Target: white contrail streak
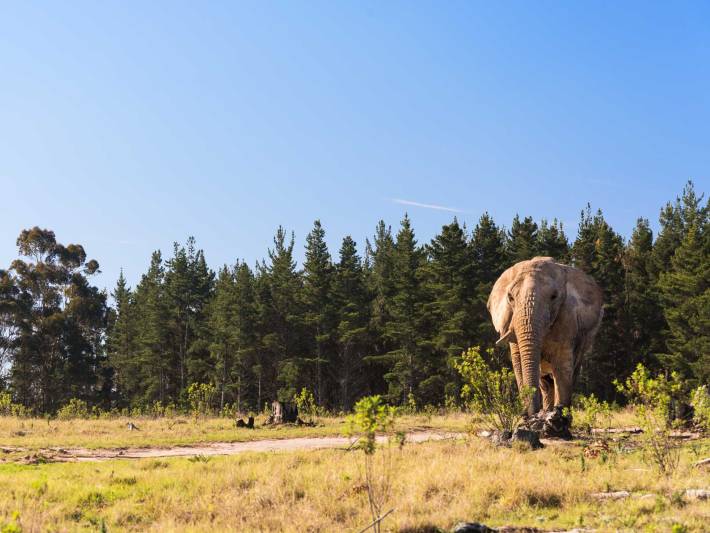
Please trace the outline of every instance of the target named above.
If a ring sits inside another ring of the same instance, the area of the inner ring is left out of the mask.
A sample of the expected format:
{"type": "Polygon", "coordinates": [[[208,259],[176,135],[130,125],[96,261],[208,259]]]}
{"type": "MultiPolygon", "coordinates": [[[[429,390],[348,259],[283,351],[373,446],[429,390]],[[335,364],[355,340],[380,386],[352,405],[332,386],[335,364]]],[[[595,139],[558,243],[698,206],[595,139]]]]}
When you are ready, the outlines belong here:
{"type": "Polygon", "coordinates": [[[429,204],[413,201],[394,198],[396,199],[391,199],[394,203],[411,206],[444,211],[458,213],[463,213],[463,211],[457,208],[450,207],[433,204],[429,204]]]}

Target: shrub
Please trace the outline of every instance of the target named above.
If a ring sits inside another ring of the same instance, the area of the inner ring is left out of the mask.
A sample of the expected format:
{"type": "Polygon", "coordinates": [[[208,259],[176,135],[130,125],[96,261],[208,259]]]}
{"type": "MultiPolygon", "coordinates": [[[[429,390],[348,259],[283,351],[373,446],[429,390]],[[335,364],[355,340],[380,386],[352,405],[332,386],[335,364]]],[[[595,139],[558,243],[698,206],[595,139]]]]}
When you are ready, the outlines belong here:
{"type": "Polygon", "coordinates": [[[72,397],[69,402],[57,411],[57,416],[60,420],[81,419],[87,419],[91,417],[91,412],[86,401],[72,397]]]}
{"type": "Polygon", "coordinates": [[[197,383],[192,383],[187,390],[188,403],[192,413],[196,418],[199,416],[209,416],[213,411],[214,400],[216,395],[216,388],[213,384],[197,383]]]}
{"type": "Polygon", "coordinates": [[[293,400],[298,410],[298,413],[306,418],[308,423],[315,423],[318,413],[318,408],[313,394],[308,389],[304,387],[300,393],[294,395],[293,400]]]}
{"type": "MultiPolygon", "coordinates": [[[[355,413],[349,418],[350,432],[357,435],[359,439],[358,448],[364,452],[364,461],[368,500],[373,521],[370,526],[377,533],[381,531],[381,522],[388,513],[382,514],[383,507],[389,498],[391,487],[392,465],[391,448],[396,412],[395,408],[385,404],[380,395],[376,395],[363,398],[355,404],[355,413]],[[386,445],[377,453],[378,449],[376,436],[378,432],[387,434],[386,445]]],[[[400,446],[404,444],[404,437],[400,434],[400,446]]]]}
{"type": "Polygon", "coordinates": [[[710,391],[707,385],[703,385],[696,388],[692,393],[690,402],[693,408],[694,420],[704,431],[710,431],[710,391]]]}
{"type": "MultiPolygon", "coordinates": [[[[488,366],[481,355],[478,346],[467,350],[455,364],[455,367],[462,377],[464,382],[461,394],[462,398],[473,411],[482,415],[484,419],[491,428],[501,431],[513,431],[534,391],[532,388],[526,388],[519,394],[514,374],[510,370],[503,368],[499,371],[493,371],[488,366]]],[[[488,350],[490,356],[493,350],[488,350]]]]}
{"type": "Polygon", "coordinates": [[[626,395],[635,407],[637,421],[642,430],[641,438],[644,455],[647,460],[654,463],[662,474],[669,476],[676,470],[680,457],[680,448],[671,436],[671,425],[670,416],[671,400],[679,395],[682,389],[680,377],[677,373],[673,372],[669,378],[660,374],[654,379],[643,365],[639,364],[630,377],[623,383],[615,381],[615,385],[619,391],[626,395]]]}
{"type": "Polygon", "coordinates": [[[31,416],[31,411],[23,405],[14,403],[10,394],[11,393],[0,393],[0,416],[10,416],[24,418],[31,416]]]}
{"type": "Polygon", "coordinates": [[[601,422],[605,428],[610,427],[611,423],[612,414],[610,405],[604,401],[599,401],[593,393],[589,396],[580,396],[575,399],[575,403],[572,410],[573,414],[573,422],[574,426],[588,435],[592,435],[592,430],[601,422]]]}

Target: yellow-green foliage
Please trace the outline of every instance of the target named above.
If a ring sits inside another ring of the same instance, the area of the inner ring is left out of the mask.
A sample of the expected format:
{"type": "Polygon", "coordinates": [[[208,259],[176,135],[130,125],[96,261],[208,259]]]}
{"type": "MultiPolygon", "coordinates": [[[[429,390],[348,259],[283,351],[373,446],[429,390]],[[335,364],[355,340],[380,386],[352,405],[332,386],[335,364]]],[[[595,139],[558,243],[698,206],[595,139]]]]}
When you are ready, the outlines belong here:
{"type": "Polygon", "coordinates": [[[374,453],[376,446],[376,435],[378,432],[388,434],[393,430],[395,421],[396,412],[396,408],[386,404],[380,395],[373,395],[375,396],[364,397],[355,404],[354,413],[348,419],[350,426],[350,433],[359,437],[360,444],[359,447],[364,451],[366,455],[370,455],[374,453]]]}
{"type": "MultiPolygon", "coordinates": [[[[13,521],[13,513],[19,513],[16,523],[26,531],[98,531],[103,521],[110,532],[131,531],[272,531],[301,532],[358,531],[371,522],[361,453],[334,449],[308,452],[250,453],[229,457],[213,457],[208,461],[179,458],[34,465],[0,464],[0,526],[13,521]]],[[[678,475],[668,479],[644,468],[640,453],[628,442],[628,449],[619,454],[613,469],[599,457],[587,459],[584,473],[580,468],[581,443],[551,445],[542,450],[522,453],[511,449],[495,447],[476,437],[468,439],[409,445],[392,455],[393,474],[390,501],[396,511],[387,517],[384,528],[388,531],[449,529],[460,521],[480,521],[490,526],[515,525],[557,530],[579,527],[599,531],[671,531],[675,523],[689,531],[706,531],[708,502],[685,501],[679,496],[685,489],[707,487],[708,475],[691,464],[710,453],[708,439],[684,445],[678,475]],[[609,490],[629,490],[633,496],[623,501],[596,501],[590,494],[609,490]]]]}
{"type": "Polygon", "coordinates": [[[307,419],[307,421],[312,423],[315,422],[318,414],[318,407],[316,403],[314,395],[306,388],[304,387],[300,393],[295,394],[293,400],[298,410],[299,415],[307,419]]]}
{"type": "Polygon", "coordinates": [[[639,364],[630,377],[623,383],[615,382],[618,390],[626,395],[634,405],[638,423],[643,431],[641,439],[646,458],[656,466],[666,476],[673,474],[678,464],[679,458],[679,444],[671,437],[671,425],[670,414],[671,400],[681,393],[682,385],[679,375],[673,371],[669,379],[660,373],[655,379],[643,365],[639,364]]]}
{"type": "Polygon", "coordinates": [[[696,388],[691,395],[691,402],[694,412],[694,421],[706,431],[710,431],[710,392],[707,385],[703,385],[696,388]]]}
{"type": "Polygon", "coordinates": [[[86,419],[90,418],[91,414],[90,410],[86,402],[80,399],[72,398],[69,402],[58,410],[57,416],[60,420],[81,419],[86,419]]]}
{"type": "Polygon", "coordinates": [[[589,396],[580,396],[575,398],[574,406],[572,410],[574,428],[582,431],[590,436],[592,429],[601,427],[605,428],[610,427],[612,416],[611,406],[606,402],[598,400],[593,393],[589,396]]]}
{"type": "MultiPolygon", "coordinates": [[[[520,395],[513,372],[506,368],[496,371],[489,368],[482,356],[478,347],[474,347],[467,350],[455,364],[455,368],[460,374],[464,381],[461,396],[473,411],[483,415],[490,426],[500,431],[513,431],[527,402],[534,393],[534,389],[525,389],[520,395]]],[[[492,350],[488,350],[489,356],[492,355],[492,350]]]]}
{"type": "Polygon", "coordinates": [[[188,401],[192,413],[195,417],[200,416],[208,416],[213,413],[213,407],[216,394],[216,389],[214,385],[205,383],[193,383],[188,387],[187,392],[188,401]]]}
{"type": "Polygon", "coordinates": [[[8,393],[0,393],[0,416],[29,417],[30,413],[23,405],[14,403],[10,394],[8,393]]]}

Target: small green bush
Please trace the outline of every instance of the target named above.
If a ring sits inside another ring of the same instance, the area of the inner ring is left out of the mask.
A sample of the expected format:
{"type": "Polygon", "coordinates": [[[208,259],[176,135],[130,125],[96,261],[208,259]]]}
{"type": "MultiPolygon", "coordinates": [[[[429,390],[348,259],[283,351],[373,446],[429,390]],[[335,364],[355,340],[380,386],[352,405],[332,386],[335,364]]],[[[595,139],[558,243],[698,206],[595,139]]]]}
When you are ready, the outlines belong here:
{"type": "Polygon", "coordinates": [[[216,388],[213,384],[199,383],[192,383],[187,390],[188,403],[192,413],[195,417],[202,416],[208,416],[214,412],[214,402],[216,395],[216,388]]]}
{"type": "Polygon", "coordinates": [[[672,425],[670,418],[671,400],[680,396],[682,389],[682,383],[679,375],[673,372],[669,378],[661,374],[654,378],[643,365],[639,364],[633,373],[623,383],[614,380],[618,391],[626,395],[635,407],[637,421],[642,430],[641,439],[644,455],[648,461],[654,463],[661,473],[667,476],[672,475],[677,468],[680,458],[680,447],[671,435],[672,425]]]}
{"type": "Polygon", "coordinates": [[[10,393],[5,392],[0,394],[0,416],[11,416],[15,417],[26,418],[31,416],[31,411],[24,406],[13,402],[10,393]]]}
{"type": "Polygon", "coordinates": [[[318,415],[318,408],[314,396],[307,388],[303,388],[300,393],[294,395],[293,400],[298,410],[298,413],[308,420],[305,420],[310,423],[315,423],[318,415]]]}
{"type": "MultiPolygon", "coordinates": [[[[490,369],[483,358],[478,347],[473,347],[463,353],[460,359],[454,363],[464,382],[461,394],[462,398],[474,412],[479,413],[491,428],[501,431],[513,431],[522,415],[527,404],[535,392],[535,388],[526,388],[519,394],[514,374],[506,368],[496,371],[490,369]]],[[[487,352],[492,356],[492,349],[487,352]]]]}
{"type": "Polygon", "coordinates": [[[572,411],[573,426],[590,436],[593,430],[598,424],[602,424],[605,428],[611,427],[612,411],[610,406],[607,402],[598,400],[593,393],[589,396],[580,396],[575,399],[574,405],[572,411]]]}
{"type": "Polygon", "coordinates": [[[57,416],[60,420],[81,419],[87,419],[91,417],[91,412],[86,401],[72,397],[69,402],[57,411],[57,416]]]}

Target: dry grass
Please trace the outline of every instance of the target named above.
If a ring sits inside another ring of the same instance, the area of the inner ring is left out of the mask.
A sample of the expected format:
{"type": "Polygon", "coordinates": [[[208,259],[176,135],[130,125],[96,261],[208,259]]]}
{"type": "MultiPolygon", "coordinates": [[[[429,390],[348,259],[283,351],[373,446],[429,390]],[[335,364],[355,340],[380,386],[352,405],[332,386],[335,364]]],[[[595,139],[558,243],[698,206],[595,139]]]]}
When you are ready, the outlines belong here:
{"type": "MultiPolygon", "coordinates": [[[[369,523],[361,455],[358,451],[326,450],[294,453],[254,453],[209,459],[117,460],[100,463],[71,463],[28,466],[0,464],[0,525],[16,511],[24,531],[55,531],[96,530],[104,523],[109,531],[353,531],[369,523]]],[[[385,520],[385,531],[426,531],[426,525],[446,530],[461,520],[482,521],[490,525],[515,524],[545,528],[593,527],[601,531],[633,530],[670,531],[674,524],[682,524],[689,531],[702,531],[710,518],[709,502],[684,502],[677,496],[684,488],[708,488],[710,475],[690,465],[700,457],[710,455],[709,439],[684,445],[680,469],[670,480],[658,475],[630,445],[624,451],[585,460],[583,471],[581,458],[584,443],[560,444],[535,452],[493,447],[486,441],[472,436],[467,440],[408,445],[394,453],[395,482],[389,506],[397,510],[385,520]],[[629,490],[633,497],[623,501],[598,503],[589,494],[609,490],[629,490]]]]}

